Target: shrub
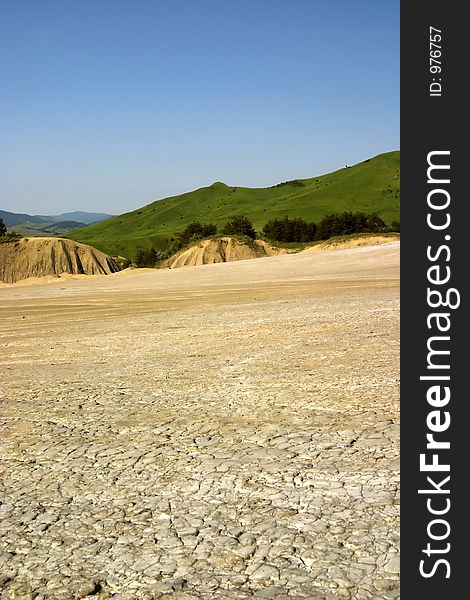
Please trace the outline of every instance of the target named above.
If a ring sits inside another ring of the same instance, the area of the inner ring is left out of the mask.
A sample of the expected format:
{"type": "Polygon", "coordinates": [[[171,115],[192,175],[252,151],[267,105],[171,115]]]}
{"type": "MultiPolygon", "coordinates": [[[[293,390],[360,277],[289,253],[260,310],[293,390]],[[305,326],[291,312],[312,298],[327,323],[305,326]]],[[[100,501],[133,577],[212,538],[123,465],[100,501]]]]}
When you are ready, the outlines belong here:
{"type": "Polygon", "coordinates": [[[270,187],[272,188],[277,188],[285,186],[302,187],[306,186],[305,185],[301,180],[296,179],[296,180],[285,181],[280,183],[273,186],[270,187]]]}
{"type": "Polygon", "coordinates": [[[139,248],[134,258],[133,263],[138,267],[154,267],[158,260],[159,260],[158,255],[156,249],[152,247],[151,249],[145,250],[139,248]]]}

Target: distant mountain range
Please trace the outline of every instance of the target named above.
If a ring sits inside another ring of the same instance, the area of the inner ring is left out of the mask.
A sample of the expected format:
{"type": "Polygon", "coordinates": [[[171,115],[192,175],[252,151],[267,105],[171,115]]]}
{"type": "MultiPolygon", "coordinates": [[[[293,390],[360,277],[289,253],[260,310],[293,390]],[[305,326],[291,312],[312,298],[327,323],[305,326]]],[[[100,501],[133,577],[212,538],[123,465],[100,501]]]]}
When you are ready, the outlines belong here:
{"type": "Polygon", "coordinates": [[[111,217],[112,215],[104,213],[94,213],[81,211],[77,211],[59,214],[60,215],[31,215],[23,213],[17,213],[1,210],[0,211],[0,216],[3,220],[6,226],[9,227],[26,223],[31,224],[45,224],[63,222],[70,222],[79,223],[79,226],[84,226],[99,222],[111,217]]]}
{"type": "Polygon", "coordinates": [[[60,236],[70,232],[76,229],[83,228],[91,224],[97,223],[112,216],[104,213],[90,213],[81,211],[77,211],[55,215],[31,215],[23,213],[16,213],[0,210],[0,215],[8,229],[25,236],[33,237],[46,236],[60,236]]]}

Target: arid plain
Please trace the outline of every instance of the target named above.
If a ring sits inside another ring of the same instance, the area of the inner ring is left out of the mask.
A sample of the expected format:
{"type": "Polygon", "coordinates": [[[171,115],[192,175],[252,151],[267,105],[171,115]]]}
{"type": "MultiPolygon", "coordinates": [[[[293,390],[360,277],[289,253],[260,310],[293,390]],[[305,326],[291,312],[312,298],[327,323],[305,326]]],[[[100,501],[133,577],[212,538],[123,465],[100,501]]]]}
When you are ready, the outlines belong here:
{"type": "Polygon", "coordinates": [[[1,327],[3,504],[1,508],[2,599],[71,599],[88,597],[124,599],[301,598],[316,600],[387,600],[399,597],[399,463],[399,241],[381,245],[303,253],[178,269],[124,271],[113,275],[62,279],[37,285],[14,285],[0,289],[1,327]]]}

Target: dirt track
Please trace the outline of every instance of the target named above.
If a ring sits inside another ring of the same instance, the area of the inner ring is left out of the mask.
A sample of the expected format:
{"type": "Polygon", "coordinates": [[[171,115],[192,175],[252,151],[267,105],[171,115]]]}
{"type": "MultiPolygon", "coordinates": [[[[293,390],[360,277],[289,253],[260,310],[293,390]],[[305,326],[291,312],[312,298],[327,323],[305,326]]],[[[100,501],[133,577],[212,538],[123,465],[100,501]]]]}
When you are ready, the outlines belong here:
{"type": "Polygon", "coordinates": [[[227,598],[390,599],[398,597],[398,512],[399,242],[378,246],[300,254],[172,270],[146,270],[36,285],[4,287],[0,292],[2,338],[4,498],[1,520],[3,598],[72,599],[90,595],[97,598],[227,598]]]}

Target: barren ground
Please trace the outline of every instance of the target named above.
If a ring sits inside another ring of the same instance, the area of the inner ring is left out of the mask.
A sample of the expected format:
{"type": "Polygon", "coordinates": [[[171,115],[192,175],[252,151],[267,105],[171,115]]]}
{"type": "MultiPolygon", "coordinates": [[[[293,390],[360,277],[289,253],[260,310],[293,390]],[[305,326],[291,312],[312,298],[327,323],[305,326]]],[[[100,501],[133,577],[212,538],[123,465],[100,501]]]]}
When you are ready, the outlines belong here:
{"type": "Polygon", "coordinates": [[[143,270],[42,284],[4,287],[0,291],[4,490],[0,532],[3,598],[70,599],[89,597],[133,600],[144,598],[200,599],[219,598],[391,599],[399,597],[398,515],[399,242],[384,245],[298,254],[173,270],[143,270]]]}

